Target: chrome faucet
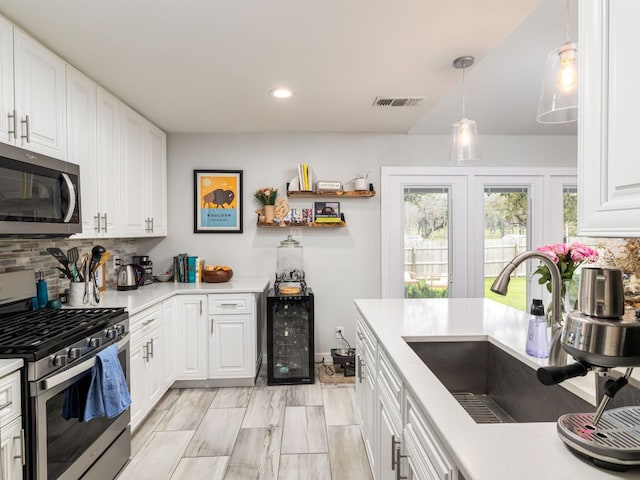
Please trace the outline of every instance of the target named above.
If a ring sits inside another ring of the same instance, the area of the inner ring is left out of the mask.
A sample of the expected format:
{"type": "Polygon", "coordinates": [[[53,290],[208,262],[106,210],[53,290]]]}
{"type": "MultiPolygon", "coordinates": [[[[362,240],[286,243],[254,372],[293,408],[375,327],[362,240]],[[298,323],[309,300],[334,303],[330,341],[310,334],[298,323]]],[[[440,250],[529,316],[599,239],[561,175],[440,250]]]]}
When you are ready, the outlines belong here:
{"type": "Polygon", "coordinates": [[[544,263],[548,267],[551,277],[552,309],[552,334],[549,358],[550,365],[566,366],[567,358],[566,354],[562,350],[560,340],[563,319],[562,318],[561,304],[562,284],[561,275],[558,267],[551,257],[541,252],[535,251],[527,251],[518,255],[509,262],[498,275],[489,289],[493,292],[504,296],[507,292],[511,274],[520,264],[526,260],[534,258],[538,259],[544,263]]]}

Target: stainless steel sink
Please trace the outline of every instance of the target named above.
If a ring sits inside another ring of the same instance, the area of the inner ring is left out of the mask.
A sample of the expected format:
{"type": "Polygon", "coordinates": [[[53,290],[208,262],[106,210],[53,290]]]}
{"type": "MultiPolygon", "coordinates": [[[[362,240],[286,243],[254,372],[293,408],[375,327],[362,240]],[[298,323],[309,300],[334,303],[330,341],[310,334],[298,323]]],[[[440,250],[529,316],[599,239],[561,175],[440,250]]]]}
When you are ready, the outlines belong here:
{"type": "Polygon", "coordinates": [[[545,386],[538,382],[535,370],[487,341],[467,341],[463,342],[407,342],[425,364],[436,376],[476,423],[499,423],[554,422],[564,413],[593,412],[595,407],[559,385],[545,386]]]}

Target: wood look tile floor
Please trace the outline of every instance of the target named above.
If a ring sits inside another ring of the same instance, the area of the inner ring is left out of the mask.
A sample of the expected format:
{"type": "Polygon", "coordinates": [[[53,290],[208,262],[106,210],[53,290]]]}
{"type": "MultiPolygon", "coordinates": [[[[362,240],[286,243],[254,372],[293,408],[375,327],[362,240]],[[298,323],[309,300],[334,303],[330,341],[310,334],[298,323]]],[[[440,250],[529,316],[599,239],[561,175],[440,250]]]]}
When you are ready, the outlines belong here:
{"type": "Polygon", "coordinates": [[[254,387],[195,389],[171,389],[161,400],[132,437],[132,459],[119,476],[118,480],[150,479],[157,480],[276,480],[310,479],[315,480],[373,480],[357,420],[354,385],[323,384],[286,386],[267,386],[263,368],[254,387]]]}

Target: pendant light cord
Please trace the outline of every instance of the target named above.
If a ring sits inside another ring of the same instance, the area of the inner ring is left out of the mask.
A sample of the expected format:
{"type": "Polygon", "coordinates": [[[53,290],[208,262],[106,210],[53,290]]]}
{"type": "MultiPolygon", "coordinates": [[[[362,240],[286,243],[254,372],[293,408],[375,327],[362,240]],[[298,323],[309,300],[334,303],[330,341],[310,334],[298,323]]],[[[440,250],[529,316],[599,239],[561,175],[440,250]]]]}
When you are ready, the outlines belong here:
{"type": "Polygon", "coordinates": [[[570,41],[570,0],[566,0],[566,42],[569,43],[570,41]]]}
{"type": "Polygon", "coordinates": [[[465,99],[465,73],[466,67],[463,66],[462,71],[462,118],[466,118],[465,99]]]}

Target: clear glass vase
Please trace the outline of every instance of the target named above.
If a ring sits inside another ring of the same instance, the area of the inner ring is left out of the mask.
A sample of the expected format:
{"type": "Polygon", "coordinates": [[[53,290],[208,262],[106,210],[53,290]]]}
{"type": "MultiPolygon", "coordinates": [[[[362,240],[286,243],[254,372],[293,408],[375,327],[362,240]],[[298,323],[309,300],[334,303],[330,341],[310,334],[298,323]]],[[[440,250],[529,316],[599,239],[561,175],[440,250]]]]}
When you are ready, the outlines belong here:
{"type": "MultiPolygon", "coordinates": [[[[562,287],[562,292],[560,305],[561,309],[561,320],[560,325],[563,325],[566,318],[567,314],[577,308],[576,301],[577,303],[577,291],[574,291],[573,286],[571,281],[564,281],[562,287]]],[[[553,303],[552,296],[546,307],[545,314],[548,326],[553,326],[553,303]]]]}

